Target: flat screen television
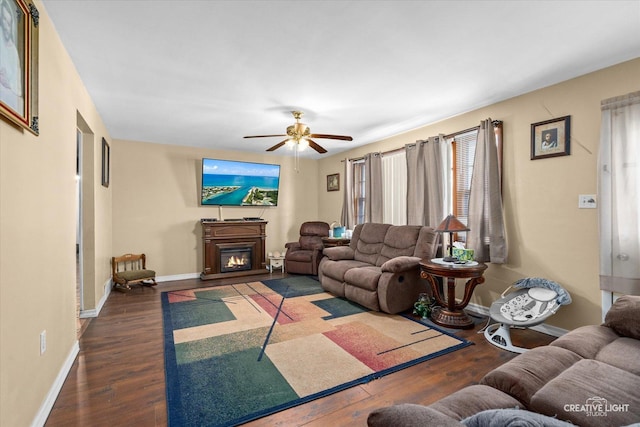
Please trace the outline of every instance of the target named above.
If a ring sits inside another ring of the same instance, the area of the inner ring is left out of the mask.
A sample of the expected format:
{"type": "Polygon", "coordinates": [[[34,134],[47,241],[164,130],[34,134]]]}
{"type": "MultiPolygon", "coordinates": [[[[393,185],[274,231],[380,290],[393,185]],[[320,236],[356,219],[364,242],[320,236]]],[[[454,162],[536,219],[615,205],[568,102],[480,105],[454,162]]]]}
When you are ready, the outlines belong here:
{"type": "Polygon", "coordinates": [[[201,185],[202,183],[201,205],[233,206],[277,206],[278,198],[280,171],[280,165],[203,158],[202,162],[201,185]]]}

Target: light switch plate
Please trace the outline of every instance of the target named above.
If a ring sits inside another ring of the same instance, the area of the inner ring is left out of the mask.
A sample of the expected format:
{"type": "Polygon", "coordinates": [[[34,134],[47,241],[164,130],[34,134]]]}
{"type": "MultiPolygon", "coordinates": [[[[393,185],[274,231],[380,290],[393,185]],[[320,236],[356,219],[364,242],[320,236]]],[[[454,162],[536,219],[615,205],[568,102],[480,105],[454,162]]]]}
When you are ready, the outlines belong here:
{"type": "Polygon", "coordinates": [[[593,209],[597,208],[596,197],[596,195],[579,195],[579,200],[578,207],[581,209],[593,209]]]}

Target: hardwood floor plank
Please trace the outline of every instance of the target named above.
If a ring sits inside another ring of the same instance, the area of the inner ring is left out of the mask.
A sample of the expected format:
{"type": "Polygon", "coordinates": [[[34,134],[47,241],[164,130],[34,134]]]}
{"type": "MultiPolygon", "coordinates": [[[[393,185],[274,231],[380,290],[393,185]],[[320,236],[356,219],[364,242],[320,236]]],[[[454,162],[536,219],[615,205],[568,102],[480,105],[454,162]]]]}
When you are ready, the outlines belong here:
{"type": "MultiPolygon", "coordinates": [[[[128,294],[114,292],[110,295],[99,316],[87,322],[80,340],[80,352],[69,373],[45,425],[50,427],[65,426],[166,426],[167,422],[162,323],[160,293],[238,283],[239,278],[204,281],[196,279],[160,283],[156,288],[136,287],[128,294]]],[[[402,402],[429,404],[465,386],[476,383],[489,371],[513,358],[515,354],[501,350],[486,342],[483,335],[475,333],[483,324],[472,329],[458,332],[458,336],[473,341],[473,345],[381,378],[246,424],[251,427],[270,426],[366,426],[367,415],[376,408],[402,402]]],[[[514,343],[530,347],[548,344],[555,338],[529,330],[514,333],[514,343]]],[[[281,273],[246,277],[245,281],[255,281],[288,276],[281,273]]]]}

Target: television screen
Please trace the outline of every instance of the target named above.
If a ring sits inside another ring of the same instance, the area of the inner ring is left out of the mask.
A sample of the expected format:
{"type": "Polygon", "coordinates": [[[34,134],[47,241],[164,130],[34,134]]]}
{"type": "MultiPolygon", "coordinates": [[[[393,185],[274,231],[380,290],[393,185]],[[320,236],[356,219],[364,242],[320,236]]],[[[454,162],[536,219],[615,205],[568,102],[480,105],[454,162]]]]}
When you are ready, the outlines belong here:
{"type": "Polygon", "coordinates": [[[279,185],[280,165],[203,158],[202,163],[202,188],[201,205],[242,206],[277,206],[279,185]]]}

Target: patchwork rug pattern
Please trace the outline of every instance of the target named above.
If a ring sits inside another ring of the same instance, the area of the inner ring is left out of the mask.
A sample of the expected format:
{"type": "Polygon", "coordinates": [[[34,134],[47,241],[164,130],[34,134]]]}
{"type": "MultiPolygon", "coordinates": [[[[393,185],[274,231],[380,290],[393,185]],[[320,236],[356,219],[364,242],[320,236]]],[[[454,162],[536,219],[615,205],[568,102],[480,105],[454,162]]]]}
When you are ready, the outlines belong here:
{"type": "Polygon", "coordinates": [[[371,311],[351,302],[323,292],[318,281],[306,276],[162,293],[165,342],[165,361],[169,426],[227,426],[240,424],[371,380],[471,344],[467,341],[400,315],[389,315],[371,311]]]}

